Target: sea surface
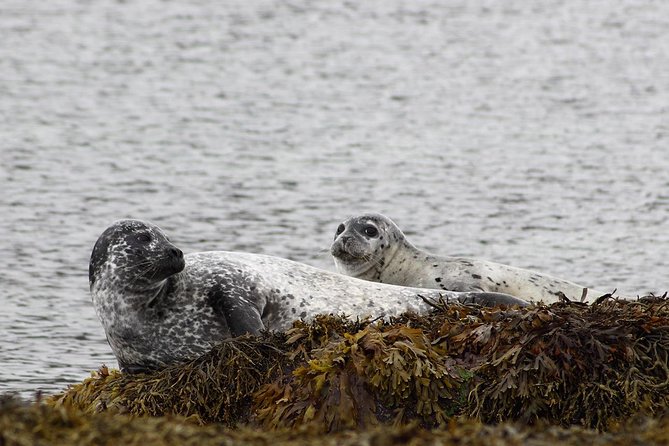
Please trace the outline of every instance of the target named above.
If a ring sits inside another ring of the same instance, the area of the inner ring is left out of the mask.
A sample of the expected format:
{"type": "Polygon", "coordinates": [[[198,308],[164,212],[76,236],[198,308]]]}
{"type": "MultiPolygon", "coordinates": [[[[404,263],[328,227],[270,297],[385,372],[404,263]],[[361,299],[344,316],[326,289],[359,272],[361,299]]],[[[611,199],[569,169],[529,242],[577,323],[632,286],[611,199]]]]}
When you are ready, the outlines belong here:
{"type": "Polygon", "coordinates": [[[669,15],[669,2],[634,0],[528,2],[524,0],[372,1],[290,0],[174,1],[142,0],[2,0],[0,8],[0,393],[12,391],[29,398],[37,392],[55,393],[81,380],[102,364],[117,366],[93,309],[88,288],[88,259],[96,238],[114,220],[133,216],[160,225],[183,251],[238,250],[275,255],[334,270],[328,248],[339,222],[365,210],[386,213],[401,226],[415,245],[439,254],[475,256],[541,271],[601,289],[633,295],[669,290],[669,15]]]}

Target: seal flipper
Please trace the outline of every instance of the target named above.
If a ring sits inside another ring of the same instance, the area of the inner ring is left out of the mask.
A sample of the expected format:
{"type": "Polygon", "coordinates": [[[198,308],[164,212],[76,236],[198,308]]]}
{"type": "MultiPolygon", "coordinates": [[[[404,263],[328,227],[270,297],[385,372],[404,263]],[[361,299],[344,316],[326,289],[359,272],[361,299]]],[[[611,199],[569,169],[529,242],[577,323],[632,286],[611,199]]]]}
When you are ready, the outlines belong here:
{"type": "Polygon", "coordinates": [[[249,334],[258,335],[264,327],[261,317],[257,309],[249,302],[237,302],[233,303],[227,302],[229,304],[225,305],[223,314],[225,315],[232,337],[236,337],[245,334],[249,334]]]}
{"type": "Polygon", "coordinates": [[[157,369],[152,367],[148,367],[143,365],[137,365],[127,364],[119,362],[119,367],[122,372],[126,374],[130,374],[149,373],[157,369]]]}
{"type": "Polygon", "coordinates": [[[216,315],[224,319],[233,338],[245,334],[258,335],[264,327],[259,310],[256,307],[252,302],[240,295],[233,294],[232,290],[226,289],[222,284],[212,287],[208,294],[208,300],[216,315]]]}
{"type": "Polygon", "coordinates": [[[517,305],[524,308],[530,304],[526,301],[508,294],[498,293],[488,293],[468,292],[457,298],[459,302],[465,304],[476,304],[490,307],[498,305],[517,305]]]}

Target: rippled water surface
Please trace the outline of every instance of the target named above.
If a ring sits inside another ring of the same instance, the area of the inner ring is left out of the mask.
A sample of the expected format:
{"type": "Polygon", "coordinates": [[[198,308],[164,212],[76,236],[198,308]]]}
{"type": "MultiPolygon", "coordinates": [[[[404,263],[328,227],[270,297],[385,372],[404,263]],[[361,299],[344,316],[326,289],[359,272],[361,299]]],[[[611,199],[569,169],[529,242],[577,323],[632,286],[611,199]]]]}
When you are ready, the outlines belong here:
{"type": "Polygon", "coordinates": [[[97,237],[113,220],[126,217],[146,218],[160,225],[185,252],[219,249],[268,253],[333,270],[327,249],[339,221],[362,210],[382,211],[396,220],[416,245],[439,253],[471,255],[540,270],[589,285],[630,294],[668,289],[669,207],[669,2],[627,0],[542,2],[462,0],[446,1],[254,1],[57,0],[46,2],[3,0],[0,8],[0,391],[54,392],[80,380],[103,363],[116,365],[90,301],[87,278],[88,256],[97,237]]]}

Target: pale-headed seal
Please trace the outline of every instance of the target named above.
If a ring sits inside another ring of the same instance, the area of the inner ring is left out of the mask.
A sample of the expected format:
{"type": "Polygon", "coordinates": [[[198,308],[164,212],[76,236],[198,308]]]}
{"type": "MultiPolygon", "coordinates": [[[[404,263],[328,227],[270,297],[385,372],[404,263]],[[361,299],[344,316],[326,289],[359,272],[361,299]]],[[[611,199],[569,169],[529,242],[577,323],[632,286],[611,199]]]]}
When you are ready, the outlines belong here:
{"type": "Polygon", "coordinates": [[[508,295],[493,293],[456,293],[376,284],[321,270],[292,261],[263,255],[217,251],[183,255],[156,225],[136,220],[122,220],[107,228],[96,243],[92,253],[89,270],[90,287],[95,310],[103,325],[110,345],[122,369],[132,372],[158,368],[193,358],[208,350],[217,342],[246,333],[257,334],[263,329],[286,330],[296,318],[308,319],[320,313],[343,313],[353,316],[393,316],[408,310],[424,313],[431,308],[422,298],[488,305],[525,303],[508,295]]]}
{"type": "Polygon", "coordinates": [[[370,213],[348,219],[338,226],[331,250],[337,270],[343,274],[370,281],[406,286],[456,291],[478,291],[506,293],[528,301],[541,301],[548,303],[559,301],[561,292],[571,300],[580,301],[583,293],[587,292],[585,302],[591,301],[604,294],[571,282],[533,271],[472,258],[438,256],[427,253],[413,246],[394,222],[383,214],[370,213]]]}

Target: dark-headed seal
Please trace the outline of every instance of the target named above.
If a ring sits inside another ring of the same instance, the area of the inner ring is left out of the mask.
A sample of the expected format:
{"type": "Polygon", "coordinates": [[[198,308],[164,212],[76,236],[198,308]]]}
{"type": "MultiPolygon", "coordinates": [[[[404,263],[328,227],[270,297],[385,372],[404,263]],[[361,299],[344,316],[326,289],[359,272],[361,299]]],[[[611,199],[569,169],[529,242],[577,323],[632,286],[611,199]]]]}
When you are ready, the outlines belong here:
{"type": "Polygon", "coordinates": [[[541,301],[548,303],[559,301],[561,292],[571,300],[580,301],[585,290],[587,301],[591,301],[604,294],[571,282],[533,271],[472,258],[436,256],[420,250],[411,244],[396,224],[389,218],[380,214],[370,213],[348,219],[338,226],[331,250],[337,270],[343,274],[366,280],[397,285],[455,291],[478,291],[506,293],[528,301],[541,301]]]}
{"type": "Polygon", "coordinates": [[[397,315],[408,310],[424,313],[431,308],[422,298],[488,305],[525,303],[508,295],[492,293],[458,293],[401,287],[372,283],[321,270],[288,260],[262,255],[228,252],[206,252],[183,255],[155,225],[136,220],[121,220],[105,230],[96,243],[92,253],[89,271],[90,287],[95,310],[103,325],[110,345],[122,370],[133,372],[154,369],[196,357],[220,341],[246,333],[257,334],[263,329],[284,330],[290,327],[292,321],[300,318],[308,319],[320,313],[343,313],[356,317],[397,315]]]}

